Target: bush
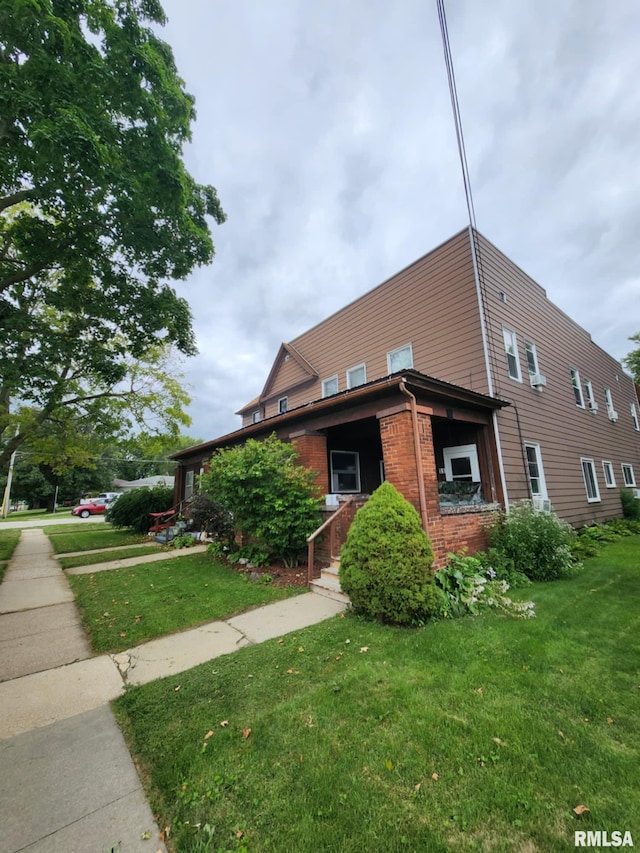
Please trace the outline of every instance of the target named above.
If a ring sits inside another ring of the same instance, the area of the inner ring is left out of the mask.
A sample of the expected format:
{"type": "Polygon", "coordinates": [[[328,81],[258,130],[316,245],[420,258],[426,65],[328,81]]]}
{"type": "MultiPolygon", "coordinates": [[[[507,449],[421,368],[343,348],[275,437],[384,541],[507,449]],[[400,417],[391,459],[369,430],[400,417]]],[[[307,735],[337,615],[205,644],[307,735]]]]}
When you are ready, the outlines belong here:
{"type": "Polygon", "coordinates": [[[372,495],[365,505],[359,509],[348,532],[346,542],[342,549],[339,575],[341,587],[350,598],[355,611],[373,619],[395,624],[417,624],[442,611],[442,596],[434,584],[432,570],[433,554],[429,540],[422,528],[418,513],[392,485],[385,481],[372,495]]]}
{"type": "Polygon", "coordinates": [[[137,533],[144,534],[148,532],[150,525],[149,513],[168,511],[173,505],[173,490],[169,487],[157,486],[151,489],[139,488],[125,493],[109,506],[106,513],[106,520],[118,528],[129,528],[137,533]]]}
{"type": "Polygon", "coordinates": [[[633,492],[628,489],[620,489],[620,496],[623,514],[624,519],[633,520],[640,520],[640,501],[635,497],[633,492]]]}
{"type": "Polygon", "coordinates": [[[233,520],[230,513],[222,504],[211,499],[208,495],[198,494],[190,500],[185,510],[185,515],[191,520],[194,530],[204,532],[209,536],[230,541],[233,537],[233,520]]]}
{"type": "Polygon", "coordinates": [[[489,532],[490,546],[495,549],[511,562],[515,570],[522,572],[531,580],[548,581],[565,575],[573,568],[579,565],[572,555],[571,544],[575,539],[576,535],[572,528],[552,513],[538,512],[528,504],[514,505],[508,513],[499,515],[495,525],[489,532]]]}
{"type": "Polygon", "coordinates": [[[315,473],[297,463],[297,454],[295,448],[272,435],[264,441],[250,439],[242,446],[222,449],[212,457],[208,474],[201,478],[201,490],[213,501],[222,504],[231,515],[236,533],[244,539],[246,544],[252,543],[264,550],[274,559],[280,559],[289,567],[296,565],[301,554],[306,551],[308,537],[320,523],[320,504],[316,494],[315,473]]]}

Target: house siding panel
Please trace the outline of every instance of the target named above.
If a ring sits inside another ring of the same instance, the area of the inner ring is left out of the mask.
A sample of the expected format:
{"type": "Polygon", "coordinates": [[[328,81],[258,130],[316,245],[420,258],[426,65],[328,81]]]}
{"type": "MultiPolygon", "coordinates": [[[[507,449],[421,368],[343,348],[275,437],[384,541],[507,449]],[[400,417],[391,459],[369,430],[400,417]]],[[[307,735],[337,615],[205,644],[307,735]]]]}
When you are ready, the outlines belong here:
{"type": "Polygon", "coordinates": [[[606,489],[601,463],[603,459],[612,461],[617,474],[625,456],[637,469],[640,462],[640,434],[634,430],[629,412],[635,393],[633,383],[616,361],[593,342],[590,335],[549,300],[545,291],[479,234],[481,263],[487,295],[488,335],[493,351],[492,361],[496,396],[510,401],[511,406],[499,412],[498,419],[509,500],[513,501],[529,497],[528,479],[523,458],[523,442],[534,442],[540,445],[547,490],[554,510],[568,522],[577,525],[619,516],[621,510],[618,489],[606,489]],[[523,379],[521,383],[509,378],[502,338],[503,324],[516,332],[519,358],[523,379]],[[569,374],[570,366],[578,369],[584,394],[584,382],[590,379],[599,408],[595,414],[576,405],[569,374]],[[524,346],[525,339],[536,344],[539,370],[547,379],[547,386],[539,393],[530,386],[524,346]],[[580,463],[580,457],[593,458],[601,499],[598,503],[588,503],[580,463]],[[619,420],[614,424],[608,419],[603,387],[611,388],[619,420]],[[499,291],[507,293],[507,303],[500,301],[499,291]]]}

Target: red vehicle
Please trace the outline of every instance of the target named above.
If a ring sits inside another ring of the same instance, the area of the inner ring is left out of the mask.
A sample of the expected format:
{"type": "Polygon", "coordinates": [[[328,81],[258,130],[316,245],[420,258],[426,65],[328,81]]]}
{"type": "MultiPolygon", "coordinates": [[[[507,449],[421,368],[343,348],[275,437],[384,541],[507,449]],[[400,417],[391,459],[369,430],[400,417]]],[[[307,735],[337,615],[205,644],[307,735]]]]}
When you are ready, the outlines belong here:
{"type": "Polygon", "coordinates": [[[85,503],[75,507],[71,510],[71,514],[75,516],[79,516],[82,518],[86,518],[91,515],[104,513],[107,507],[106,501],[98,501],[85,503]]]}

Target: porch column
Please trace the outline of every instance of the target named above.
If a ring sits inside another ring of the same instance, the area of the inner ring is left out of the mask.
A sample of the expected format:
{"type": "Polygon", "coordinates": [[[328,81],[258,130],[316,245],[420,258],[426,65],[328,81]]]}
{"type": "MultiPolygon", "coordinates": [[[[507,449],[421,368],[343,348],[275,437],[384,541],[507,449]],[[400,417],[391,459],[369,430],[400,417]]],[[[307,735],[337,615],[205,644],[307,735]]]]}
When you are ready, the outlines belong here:
{"type": "Polygon", "coordinates": [[[312,470],[316,474],[315,481],[319,491],[322,495],[329,493],[329,477],[327,455],[327,439],[324,433],[312,431],[302,431],[291,434],[290,439],[297,452],[300,464],[312,470]]]}
{"type": "Polygon", "coordinates": [[[427,518],[427,534],[431,541],[435,557],[434,564],[437,567],[443,566],[446,558],[446,550],[442,520],[440,515],[436,464],[431,423],[431,410],[422,406],[417,406],[418,432],[422,461],[422,471],[417,470],[413,422],[409,404],[405,403],[378,413],[385,471],[385,479],[393,485],[420,512],[420,498],[418,477],[422,477],[426,502],[427,518]]]}

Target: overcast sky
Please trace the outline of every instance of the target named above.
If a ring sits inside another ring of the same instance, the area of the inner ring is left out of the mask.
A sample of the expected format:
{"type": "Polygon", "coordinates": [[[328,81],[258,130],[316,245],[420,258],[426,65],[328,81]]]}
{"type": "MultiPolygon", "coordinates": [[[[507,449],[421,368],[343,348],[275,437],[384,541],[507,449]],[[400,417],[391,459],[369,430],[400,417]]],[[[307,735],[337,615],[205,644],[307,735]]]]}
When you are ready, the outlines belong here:
{"type": "MultiPolygon", "coordinates": [[[[191,302],[200,354],[182,365],[192,395],[190,435],[208,440],[240,427],[235,410],[260,393],[281,341],[288,341],[421,256],[468,224],[435,0],[325,0],[321,3],[304,0],[163,0],[169,20],[161,35],[173,48],[179,72],[196,101],[197,119],[184,160],[197,181],[215,185],[229,220],[213,230],[217,256],[210,267],[196,271],[176,289],[191,302]]],[[[449,0],[446,9],[478,229],[548,291],[547,296],[589,331],[595,341],[618,359],[630,350],[629,336],[640,330],[640,49],[640,4],[635,0],[449,0]]]]}

